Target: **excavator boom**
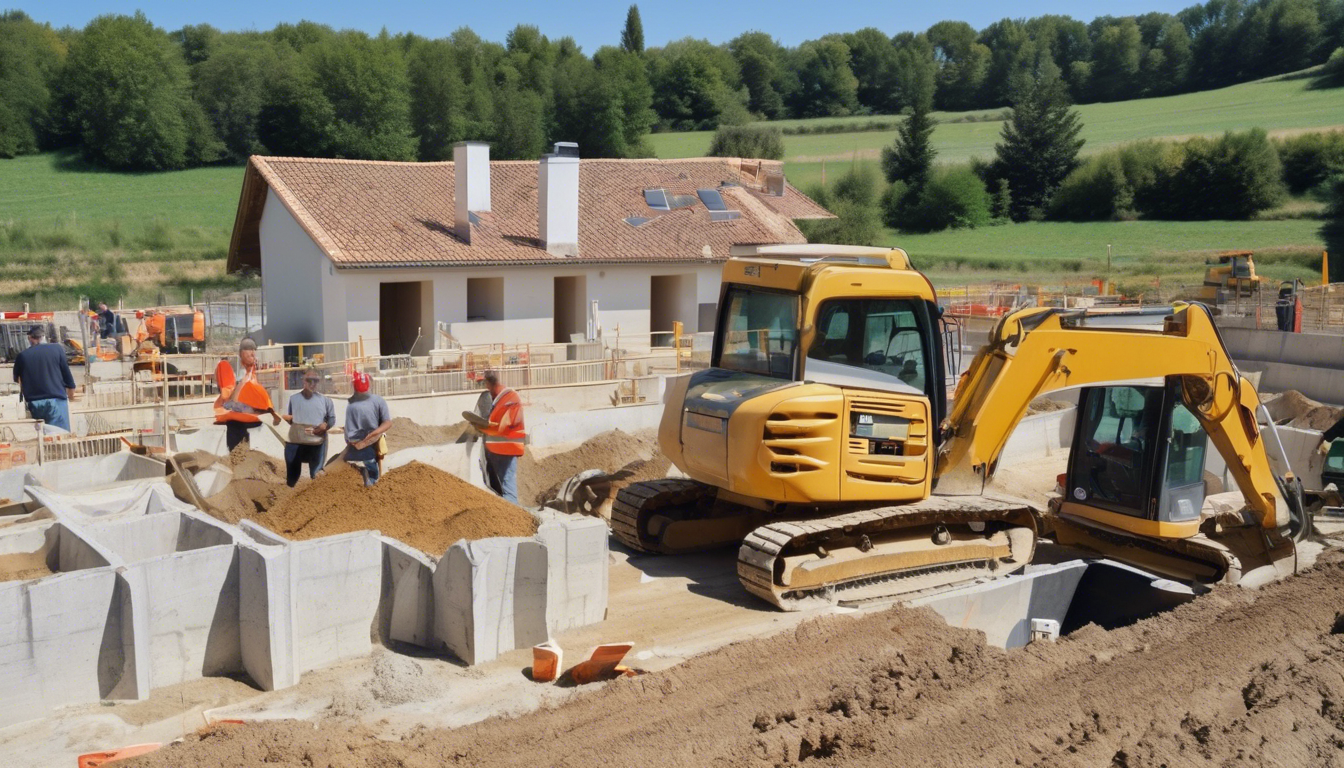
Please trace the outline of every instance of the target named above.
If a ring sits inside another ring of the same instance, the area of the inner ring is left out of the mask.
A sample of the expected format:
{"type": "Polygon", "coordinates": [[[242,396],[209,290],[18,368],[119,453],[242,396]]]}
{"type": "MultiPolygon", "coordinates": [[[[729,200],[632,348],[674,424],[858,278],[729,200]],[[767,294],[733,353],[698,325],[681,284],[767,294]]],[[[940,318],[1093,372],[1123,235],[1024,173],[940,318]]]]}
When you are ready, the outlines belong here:
{"type": "Polygon", "coordinates": [[[1142,318],[1138,313],[1097,313],[1047,308],[1021,310],[1002,318],[973,360],[958,387],[953,408],[947,420],[937,468],[940,493],[980,493],[991,478],[1009,436],[1035,397],[1061,389],[1139,380],[1179,378],[1186,403],[1221,454],[1244,497],[1247,508],[1262,527],[1275,530],[1289,525],[1289,511],[1270,465],[1255,414],[1261,403],[1253,384],[1239,373],[1223,345],[1208,309],[1197,303],[1143,311],[1162,325],[1159,331],[1115,322],[1142,318]]]}

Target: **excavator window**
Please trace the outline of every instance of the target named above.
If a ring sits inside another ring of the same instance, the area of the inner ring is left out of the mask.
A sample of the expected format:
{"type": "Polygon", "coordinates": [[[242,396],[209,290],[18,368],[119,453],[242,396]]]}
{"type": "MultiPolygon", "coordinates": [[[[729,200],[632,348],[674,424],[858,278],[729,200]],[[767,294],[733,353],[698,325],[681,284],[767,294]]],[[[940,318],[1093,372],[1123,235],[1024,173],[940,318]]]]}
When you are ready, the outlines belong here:
{"type": "Polygon", "coordinates": [[[721,346],[716,355],[715,367],[788,379],[794,378],[798,336],[799,295],[790,293],[763,290],[734,285],[727,289],[720,320],[721,328],[718,337],[721,346]]]}
{"type": "Polygon", "coordinates": [[[807,354],[809,378],[819,374],[851,375],[900,391],[924,394],[927,386],[925,337],[920,328],[917,301],[902,299],[832,299],[822,302],[818,310],[816,325],[817,330],[807,354]]]}
{"type": "Polygon", "coordinates": [[[1115,386],[1083,389],[1080,401],[1079,420],[1070,464],[1068,493],[1072,501],[1138,517],[1173,522],[1197,518],[1204,496],[1203,475],[1208,436],[1196,417],[1180,400],[1179,390],[1174,386],[1115,386]]]}

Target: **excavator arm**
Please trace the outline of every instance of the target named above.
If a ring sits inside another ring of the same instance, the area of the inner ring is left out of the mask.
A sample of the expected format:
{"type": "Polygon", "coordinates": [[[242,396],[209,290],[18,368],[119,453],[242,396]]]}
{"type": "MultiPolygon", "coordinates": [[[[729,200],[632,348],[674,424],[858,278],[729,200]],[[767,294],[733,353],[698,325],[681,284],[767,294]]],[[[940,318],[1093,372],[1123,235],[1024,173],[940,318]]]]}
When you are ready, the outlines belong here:
{"type": "Polygon", "coordinates": [[[943,440],[936,468],[939,494],[980,494],[991,479],[1008,438],[1035,397],[1059,389],[1178,377],[1184,402],[1199,421],[1224,459],[1242,494],[1248,511],[1262,529],[1281,529],[1291,523],[1283,487],[1271,468],[1255,413],[1260,406],[1256,388],[1238,372],[1220,338],[1207,306],[1185,303],[1174,307],[1126,313],[1100,313],[1052,308],[1032,308],[1002,317],[958,384],[954,407],[943,426],[943,440]],[[1140,313],[1161,317],[1161,331],[1115,322],[1137,319],[1140,313]]]}

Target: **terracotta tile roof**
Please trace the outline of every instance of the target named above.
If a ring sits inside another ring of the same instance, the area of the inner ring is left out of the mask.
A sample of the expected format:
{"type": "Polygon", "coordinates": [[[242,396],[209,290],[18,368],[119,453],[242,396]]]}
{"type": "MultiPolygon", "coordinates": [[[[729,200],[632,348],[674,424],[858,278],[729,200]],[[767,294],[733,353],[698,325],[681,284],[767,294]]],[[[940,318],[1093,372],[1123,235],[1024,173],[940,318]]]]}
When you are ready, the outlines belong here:
{"type": "Polygon", "coordinates": [[[828,212],[790,186],[780,198],[762,193],[759,180],[767,169],[778,174],[779,164],[726,158],[671,160],[582,160],[580,165],[579,256],[569,258],[548,254],[538,242],[536,161],[495,161],[491,163],[491,212],[479,215],[469,245],[454,235],[454,163],[407,163],[254,156],[246,172],[229,255],[228,270],[260,266],[259,224],[268,188],[339,267],[442,266],[575,262],[719,261],[727,257],[730,245],[805,242],[791,218],[831,217],[828,212]],[[661,212],[650,210],[642,192],[654,188],[694,197],[698,188],[720,188],[727,206],[741,211],[740,219],[714,222],[698,198],[693,207],[661,212]],[[651,219],[636,227],[623,221],[632,215],[651,219]]]}

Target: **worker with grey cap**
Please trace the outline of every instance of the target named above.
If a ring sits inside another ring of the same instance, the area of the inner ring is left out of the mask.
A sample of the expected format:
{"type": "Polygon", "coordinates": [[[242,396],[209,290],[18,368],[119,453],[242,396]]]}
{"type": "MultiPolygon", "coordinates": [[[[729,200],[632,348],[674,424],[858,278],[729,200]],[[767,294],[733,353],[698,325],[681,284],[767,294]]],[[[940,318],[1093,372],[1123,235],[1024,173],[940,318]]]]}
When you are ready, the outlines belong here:
{"type": "Polygon", "coordinates": [[[44,343],[46,332],[42,326],[33,326],[28,333],[30,347],[18,355],[13,366],[14,380],[20,384],[20,396],[27,404],[28,411],[31,417],[68,432],[70,428],[69,400],[74,394],[75,384],[63,346],[53,343],[44,343]]]}

